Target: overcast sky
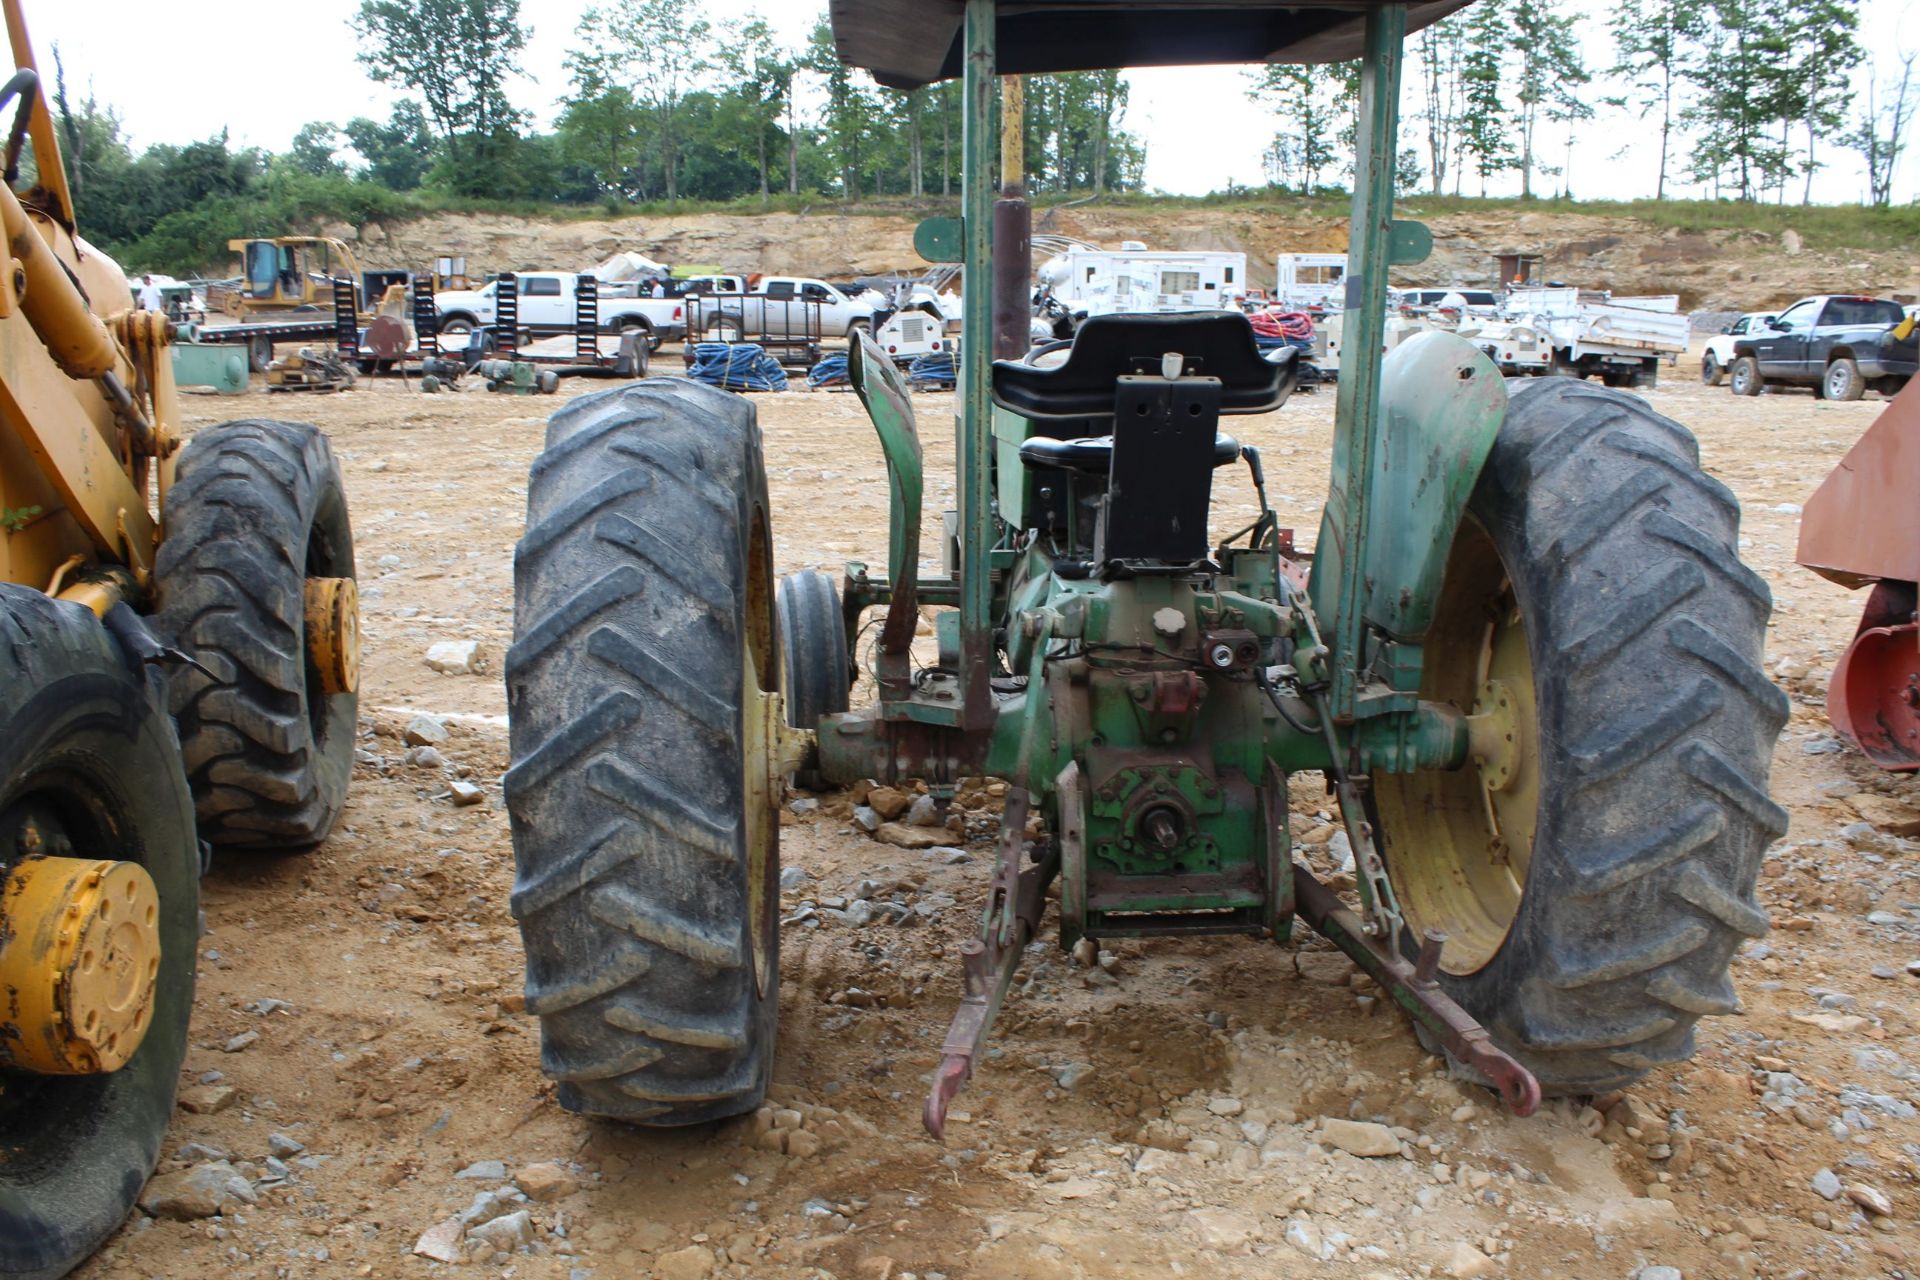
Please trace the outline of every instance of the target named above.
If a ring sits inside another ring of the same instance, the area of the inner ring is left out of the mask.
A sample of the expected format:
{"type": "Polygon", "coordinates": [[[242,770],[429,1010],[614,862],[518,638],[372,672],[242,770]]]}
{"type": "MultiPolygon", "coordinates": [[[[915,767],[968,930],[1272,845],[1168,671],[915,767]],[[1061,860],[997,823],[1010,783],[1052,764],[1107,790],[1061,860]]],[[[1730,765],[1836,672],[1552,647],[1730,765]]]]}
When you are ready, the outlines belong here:
{"type": "MultiPolygon", "coordinates": [[[[59,42],[73,92],[90,82],[99,99],[118,108],[136,145],[195,140],[229,129],[235,143],[281,150],[306,121],[384,115],[398,93],[366,79],[347,20],[359,7],[353,0],[199,0],[187,7],[142,0],[24,0],[42,67],[51,75],[50,45],[59,42]]],[[[1199,195],[1232,182],[1253,187],[1263,183],[1259,156],[1278,125],[1272,113],[1247,100],[1238,68],[1212,67],[1135,70],[1127,125],[1146,139],[1150,189],[1199,195]]],[[[1600,107],[1578,136],[1572,169],[1575,196],[1651,196],[1658,140],[1649,127],[1617,110],[1600,107]]],[[[535,29],[524,60],[527,79],[514,85],[513,99],[548,127],[567,82],[562,62],[586,0],[523,0],[522,13],[535,29]]],[[[1920,46],[1920,7],[1905,0],[1861,0],[1863,45],[1877,55],[1883,76],[1897,67],[1897,53],[1920,46]]],[[[782,37],[798,48],[824,4],[803,0],[705,0],[701,9],[716,22],[762,11],[782,37]]],[[[1816,201],[1857,201],[1865,192],[1864,170],[1857,156],[1830,146],[1815,182],[1816,201]]],[[[1580,24],[1589,63],[1602,66],[1611,56],[1601,25],[1610,6],[1569,5],[1595,15],[1580,24]]],[[[1920,144],[1904,157],[1893,194],[1902,202],[1920,197],[1920,144]]],[[[1671,181],[1670,194],[1699,194],[1671,181]]],[[[1590,101],[1615,90],[1595,84],[1590,101]]],[[[1865,66],[1855,77],[1864,94],[1865,66]]]]}

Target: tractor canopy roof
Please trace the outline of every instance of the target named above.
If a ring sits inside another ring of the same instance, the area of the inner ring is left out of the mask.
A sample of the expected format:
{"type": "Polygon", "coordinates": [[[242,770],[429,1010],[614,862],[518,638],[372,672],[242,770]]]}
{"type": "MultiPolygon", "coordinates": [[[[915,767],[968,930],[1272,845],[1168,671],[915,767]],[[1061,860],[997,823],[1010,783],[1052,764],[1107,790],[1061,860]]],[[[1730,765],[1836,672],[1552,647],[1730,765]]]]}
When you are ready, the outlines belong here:
{"type": "MultiPolygon", "coordinates": [[[[1326,63],[1361,57],[1365,14],[1384,0],[1321,0],[1304,3],[1277,3],[1273,0],[1003,0],[997,6],[997,71],[1002,74],[1060,72],[1118,67],[1244,63],[1326,63]]],[[[848,64],[869,70],[881,85],[909,90],[962,74],[964,0],[829,0],[837,53],[848,64]]],[[[1415,0],[1407,6],[1410,31],[1465,7],[1471,0],[1415,0]]]]}

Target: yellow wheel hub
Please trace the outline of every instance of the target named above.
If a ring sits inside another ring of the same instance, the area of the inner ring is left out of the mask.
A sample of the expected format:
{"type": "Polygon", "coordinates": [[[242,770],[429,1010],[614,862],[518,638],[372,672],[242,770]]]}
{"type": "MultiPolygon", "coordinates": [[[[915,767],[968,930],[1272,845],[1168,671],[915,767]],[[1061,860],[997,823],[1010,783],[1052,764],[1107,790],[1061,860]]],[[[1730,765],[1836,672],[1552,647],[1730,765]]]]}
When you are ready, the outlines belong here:
{"type": "Polygon", "coordinates": [[[24,860],[13,868],[0,889],[0,991],[7,995],[0,1027],[0,1066],[53,1075],[95,1074],[117,1070],[135,1053],[150,1023],[161,956],[158,891],[145,869],[131,862],[49,857],[24,860]]]}
{"type": "Polygon", "coordinates": [[[309,661],[319,674],[323,692],[329,696],[354,692],[357,688],[360,664],[360,644],[357,589],[354,579],[342,577],[310,577],[305,580],[304,599],[306,645],[309,661]]]}
{"type": "Polygon", "coordinates": [[[1525,628],[1508,573],[1486,529],[1469,516],[1451,550],[1434,623],[1424,646],[1421,698],[1453,705],[1468,714],[1469,758],[1462,768],[1376,777],[1376,793],[1395,891],[1416,936],[1431,928],[1447,934],[1440,967],[1458,976],[1484,968],[1503,944],[1519,911],[1535,836],[1540,776],[1535,684],[1525,628]]]}

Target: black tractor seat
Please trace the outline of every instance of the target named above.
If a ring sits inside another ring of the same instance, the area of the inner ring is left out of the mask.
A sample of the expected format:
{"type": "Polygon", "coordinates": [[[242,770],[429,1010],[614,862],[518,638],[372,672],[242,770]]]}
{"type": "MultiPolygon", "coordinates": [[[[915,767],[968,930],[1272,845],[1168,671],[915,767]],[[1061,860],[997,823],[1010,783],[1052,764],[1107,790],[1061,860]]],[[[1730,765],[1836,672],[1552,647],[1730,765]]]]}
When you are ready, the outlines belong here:
{"type": "MultiPolygon", "coordinates": [[[[1067,439],[1033,437],[1021,444],[1018,455],[1028,468],[1065,470],[1079,473],[1107,476],[1112,466],[1113,435],[1067,439]]],[[[1211,462],[1213,469],[1230,465],[1240,457],[1240,444],[1228,435],[1216,433],[1211,462]]]]}
{"type": "Polygon", "coordinates": [[[1248,317],[1240,312],[1221,311],[1177,314],[1115,314],[1090,317],[1078,331],[1064,363],[1049,368],[1008,359],[993,363],[992,396],[995,404],[1033,420],[1111,417],[1114,413],[1116,384],[1124,376],[1161,376],[1164,356],[1174,352],[1182,356],[1182,376],[1214,378],[1221,383],[1218,412],[1228,414],[1264,413],[1278,408],[1290,396],[1296,377],[1297,348],[1280,348],[1271,359],[1258,349],[1248,317]]]}

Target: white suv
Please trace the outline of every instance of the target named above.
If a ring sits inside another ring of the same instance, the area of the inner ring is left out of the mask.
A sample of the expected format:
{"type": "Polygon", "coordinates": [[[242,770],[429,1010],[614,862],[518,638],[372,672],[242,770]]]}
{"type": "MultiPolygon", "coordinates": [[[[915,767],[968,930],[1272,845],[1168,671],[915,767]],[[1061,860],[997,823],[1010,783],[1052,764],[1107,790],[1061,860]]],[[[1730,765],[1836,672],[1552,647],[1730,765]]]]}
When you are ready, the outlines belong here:
{"type": "Polygon", "coordinates": [[[1744,314],[1706,342],[1701,364],[1701,380],[1707,386],[1719,386],[1725,381],[1729,366],[1733,360],[1734,344],[1740,337],[1767,331],[1766,320],[1772,313],[1763,312],[1744,314]]]}

